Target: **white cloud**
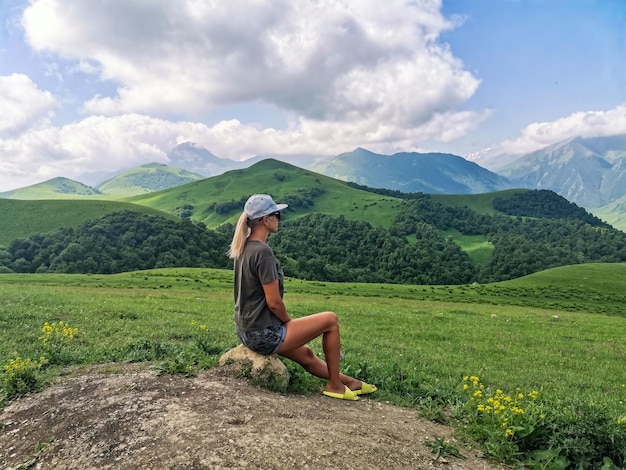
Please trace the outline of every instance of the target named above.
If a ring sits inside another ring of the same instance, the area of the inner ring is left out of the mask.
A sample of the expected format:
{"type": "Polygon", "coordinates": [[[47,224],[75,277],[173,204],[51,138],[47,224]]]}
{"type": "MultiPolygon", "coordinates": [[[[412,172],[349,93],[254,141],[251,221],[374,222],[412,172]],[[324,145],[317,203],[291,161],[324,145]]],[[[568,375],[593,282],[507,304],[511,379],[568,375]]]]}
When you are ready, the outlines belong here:
{"type": "Polygon", "coordinates": [[[4,135],[13,135],[31,127],[46,124],[53,113],[58,101],[49,92],[40,90],[27,75],[20,74],[14,74],[6,76],[0,76],[0,117],[0,138],[4,135]]]}
{"type": "MultiPolygon", "coordinates": [[[[3,157],[0,172],[4,176],[0,182],[0,192],[36,183],[58,176],[78,179],[86,172],[111,172],[151,162],[167,163],[169,152],[178,144],[190,141],[208,149],[219,157],[241,160],[260,154],[314,153],[330,155],[352,150],[361,145],[376,151],[386,152],[416,150],[412,132],[389,126],[379,126],[379,133],[370,134],[352,126],[304,120],[292,124],[288,129],[280,130],[243,124],[236,119],[220,122],[212,126],[190,121],[175,122],[139,114],[127,114],[120,116],[92,116],[59,128],[51,127],[31,129],[11,139],[0,140],[0,153],[3,157]]],[[[446,115],[437,115],[422,128],[420,139],[447,132],[453,132],[454,126],[446,115]]],[[[457,133],[463,133],[468,120],[463,118],[457,133]]]]}
{"type": "Polygon", "coordinates": [[[499,145],[497,151],[503,153],[521,154],[530,152],[575,136],[588,137],[596,137],[616,135],[626,133],[626,102],[612,109],[604,111],[588,111],[578,112],[551,122],[533,123],[522,130],[520,136],[515,139],[505,141],[499,145]]]}
{"type": "MultiPolygon", "coordinates": [[[[421,140],[450,141],[477,127],[490,113],[461,110],[480,83],[438,38],[443,32],[459,25],[442,17],[440,0],[409,2],[401,0],[327,0],[252,2],[245,0],[181,0],[176,2],[127,0],[30,0],[21,22],[28,45],[57,65],[52,71],[69,87],[74,76],[85,74],[105,86],[82,88],[97,90],[83,102],[84,120],[54,127],[48,119],[57,103],[49,92],[40,91],[26,76],[20,76],[25,93],[19,111],[2,125],[12,132],[0,138],[0,154],[3,189],[31,184],[55,176],[77,177],[85,171],[111,171],[152,161],[167,161],[167,153],[178,143],[191,140],[222,157],[239,160],[263,153],[316,153],[337,154],[362,145],[377,151],[417,150],[421,140]],[[288,118],[286,129],[263,128],[262,124],[247,125],[244,114],[211,125],[200,122],[205,115],[225,109],[245,109],[246,102],[278,111],[288,118]]],[[[64,108],[74,104],[73,98],[65,97],[64,108]]]]}
{"type": "Polygon", "coordinates": [[[101,78],[119,83],[115,96],[94,96],[84,103],[85,112],[109,115],[128,113],[169,114],[196,116],[210,108],[226,104],[252,102],[272,105],[306,119],[351,122],[368,121],[372,123],[385,122],[408,129],[428,121],[434,113],[450,113],[472,96],[479,84],[445,46],[436,42],[440,34],[454,26],[440,14],[441,1],[419,2],[363,0],[350,2],[334,0],[253,2],[241,0],[217,1],[142,2],[122,0],[32,0],[22,19],[29,43],[37,50],[53,52],[67,59],[91,64],[90,70],[99,70],[101,78]]]}

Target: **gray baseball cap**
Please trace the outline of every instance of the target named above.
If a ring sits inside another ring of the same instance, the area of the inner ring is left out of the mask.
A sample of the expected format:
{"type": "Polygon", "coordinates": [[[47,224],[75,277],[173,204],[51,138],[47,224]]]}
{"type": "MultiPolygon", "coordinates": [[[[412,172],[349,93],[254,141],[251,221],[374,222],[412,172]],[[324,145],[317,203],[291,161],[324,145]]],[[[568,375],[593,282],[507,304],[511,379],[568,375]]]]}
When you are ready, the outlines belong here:
{"type": "Polygon", "coordinates": [[[289,206],[286,204],[276,204],[270,195],[264,194],[256,194],[249,197],[245,204],[244,209],[250,219],[257,219],[282,210],[289,206]]]}

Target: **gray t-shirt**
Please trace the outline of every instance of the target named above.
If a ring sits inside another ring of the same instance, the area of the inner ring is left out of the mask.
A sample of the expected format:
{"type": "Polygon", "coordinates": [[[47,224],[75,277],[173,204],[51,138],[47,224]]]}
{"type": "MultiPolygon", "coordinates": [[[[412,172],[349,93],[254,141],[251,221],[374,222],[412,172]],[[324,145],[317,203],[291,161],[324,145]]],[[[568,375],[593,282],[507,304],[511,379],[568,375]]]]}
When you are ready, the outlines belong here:
{"type": "Polygon", "coordinates": [[[241,257],[234,261],[234,298],[235,302],[234,317],[237,327],[240,331],[249,332],[265,328],[282,322],[269,310],[262,285],[278,279],[280,296],[283,297],[284,285],[284,274],[279,262],[272,250],[267,244],[252,239],[246,242],[244,251],[241,257]]]}

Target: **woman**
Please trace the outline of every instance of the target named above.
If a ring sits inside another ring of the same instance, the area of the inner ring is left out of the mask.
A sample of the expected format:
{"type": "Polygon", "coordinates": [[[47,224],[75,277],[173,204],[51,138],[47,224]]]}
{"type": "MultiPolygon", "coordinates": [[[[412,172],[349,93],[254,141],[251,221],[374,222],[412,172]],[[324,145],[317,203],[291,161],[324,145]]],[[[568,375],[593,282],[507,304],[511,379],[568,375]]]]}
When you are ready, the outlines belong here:
{"type": "Polygon", "coordinates": [[[270,196],[265,194],[255,194],[248,199],[238,221],[228,254],[234,261],[234,294],[235,304],[234,317],[239,338],[246,347],[258,353],[266,355],[278,354],[297,362],[313,375],[329,380],[322,394],[330,397],[347,400],[358,400],[358,395],[375,392],[376,387],[340,373],[340,335],[338,319],[334,312],[324,312],[296,319],[291,319],[283,302],[283,271],[272,250],[266,243],[270,234],[277,232],[282,210],[286,208],[287,204],[276,204],[270,196]],[[305,344],[321,335],[326,362],[319,358],[305,344]]]}

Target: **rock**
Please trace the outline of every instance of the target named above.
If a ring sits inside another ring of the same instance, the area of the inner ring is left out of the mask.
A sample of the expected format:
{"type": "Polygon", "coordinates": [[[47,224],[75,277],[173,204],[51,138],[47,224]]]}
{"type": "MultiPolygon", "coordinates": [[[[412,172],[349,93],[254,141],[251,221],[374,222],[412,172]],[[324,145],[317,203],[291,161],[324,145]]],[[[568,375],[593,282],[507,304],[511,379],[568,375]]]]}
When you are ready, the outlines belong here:
{"type": "Polygon", "coordinates": [[[240,375],[249,376],[258,383],[281,390],[286,389],[290,377],[287,369],[285,365],[276,355],[266,356],[259,354],[249,349],[243,345],[239,345],[223,354],[220,358],[219,365],[238,364],[240,375]]]}

